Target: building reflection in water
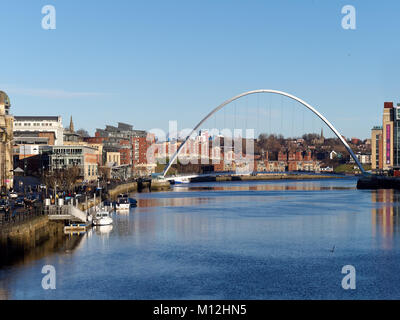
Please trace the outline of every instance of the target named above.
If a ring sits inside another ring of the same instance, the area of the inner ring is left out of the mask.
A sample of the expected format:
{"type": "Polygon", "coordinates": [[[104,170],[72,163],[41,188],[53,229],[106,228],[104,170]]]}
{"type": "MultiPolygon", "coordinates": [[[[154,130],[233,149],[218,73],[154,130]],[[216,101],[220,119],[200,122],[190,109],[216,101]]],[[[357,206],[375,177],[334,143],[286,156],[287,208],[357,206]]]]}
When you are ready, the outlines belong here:
{"type": "Polygon", "coordinates": [[[227,183],[222,185],[218,183],[214,186],[209,185],[205,186],[192,185],[176,187],[172,190],[176,192],[189,191],[293,191],[306,191],[329,190],[341,190],[354,189],[354,187],[339,187],[334,185],[330,186],[323,186],[315,181],[291,181],[291,184],[286,181],[282,183],[264,183],[256,184],[252,183],[247,184],[243,183],[237,184],[232,183],[232,184],[227,183]]]}
{"type": "Polygon", "coordinates": [[[398,232],[399,228],[400,202],[400,192],[392,189],[381,189],[371,191],[371,199],[374,206],[372,209],[372,235],[375,240],[383,240],[380,246],[384,249],[391,249],[393,246],[393,241],[394,235],[398,232]]]}
{"type": "Polygon", "coordinates": [[[32,264],[41,259],[50,259],[54,254],[58,254],[57,258],[57,262],[61,265],[70,258],[72,253],[78,250],[83,246],[89,234],[84,234],[76,235],[59,233],[57,236],[51,238],[40,245],[23,254],[22,256],[18,256],[7,262],[6,266],[0,266],[0,300],[5,300],[10,299],[13,295],[9,288],[14,281],[16,280],[7,276],[10,267],[17,268],[32,264]]]}
{"type": "MultiPolygon", "coordinates": [[[[175,186],[172,191],[161,194],[157,198],[147,194],[142,194],[143,197],[137,197],[138,207],[132,210],[134,217],[133,221],[118,222],[117,231],[119,235],[126,228],[125,236],[133,235],[138,244],[142,241],[141,236],[147,239],[166,238],[172,234],[179,234],[181,240],[197,238],[207,239],[211,236],[222,238],[233,229],[237,227],[236,220],[224,219],[220,206],[225,205],[227,198],[232,197],[239,205],[233,209],[240,210],[241,200],[246,209],[249,198],[249,193],[240,194],[236,192],[271,191],[272,198],[264,198],[264,201],[275,201],[282,196],[281,191],[325,191],[354,189],[356,187],[339,186],[332,184],[332,186],[314,181],[294,181],[290,183],[280,182],[253,184],[254,182],[247,184],[242,182],[238,183],[217,183],[213,185],[209,183],[203,185],[199,184],[192,184],[175,186]],[[198,211],[205,210],[204,214],[188,214],[192,210],[198,211]],[[214,215],[209,213],[214,211],[209,208],[216,208],[214,215]]],[[[263,197],[263,193],[253,193],[257,196],[263,197]]]]}
{"type": "MultiPolygon", "coordinates": [[[[190,196],[182,197],[185,192],[230,191],[321,191],[344,190],[355,189],[352,187],[322,186],[314,181],[300,182],[293,182],[293,184],[288,184],[286,180],[284,183],[280,183],[260,184],[256,185],[252,184],[228,184],[220,185],[220,182],[214,186],[204,186],[192,185],[175,187],[172,192],[181,195],[178,197],[142,198],[138,198],[138,207],[142,208],[161,207],[169,207],[196,206],[216,201],[218,200],[208,194],[204,197],[199,196],[195,197],[190,196]]],[[[221,202],[226,200],[221,198],[221,202]]]]}

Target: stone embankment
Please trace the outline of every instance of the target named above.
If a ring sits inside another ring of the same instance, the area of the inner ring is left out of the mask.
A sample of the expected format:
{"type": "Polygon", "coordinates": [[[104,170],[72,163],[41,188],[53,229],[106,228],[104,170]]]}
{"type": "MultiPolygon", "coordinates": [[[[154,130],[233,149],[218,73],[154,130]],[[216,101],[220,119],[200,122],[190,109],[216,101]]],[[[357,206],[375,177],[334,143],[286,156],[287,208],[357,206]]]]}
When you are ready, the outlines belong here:
{"type": "Polygon", "coordinates": [[[46,248],[46,244],[52,245],[57,242],[54,240],[64,236],[64,222],[53,222],[48,220],[48,216],[42,215],[43,216],[38,216],[20,223],[10,223],[2,225],[0,229],[0,265],[8,264],[24,257],[24,255],[36,248],[43,246],[46,248]]]}

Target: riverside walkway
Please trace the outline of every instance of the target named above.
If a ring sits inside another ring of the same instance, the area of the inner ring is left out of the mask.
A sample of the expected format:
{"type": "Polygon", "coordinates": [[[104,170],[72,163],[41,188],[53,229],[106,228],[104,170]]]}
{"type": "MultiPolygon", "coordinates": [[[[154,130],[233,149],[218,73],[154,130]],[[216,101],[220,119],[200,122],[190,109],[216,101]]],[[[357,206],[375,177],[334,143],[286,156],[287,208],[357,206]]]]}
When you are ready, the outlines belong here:
{"type": "Polygon", "coordinates": [[[8,212],[1,212],[0,215],[0,232],[3,226],[4,227],[10,225],[19,224],[33,219],[37,217],[45,215],[45,213],[42,208],[43,207],[38,206],[36,207],[16,209],[8,212]]]}

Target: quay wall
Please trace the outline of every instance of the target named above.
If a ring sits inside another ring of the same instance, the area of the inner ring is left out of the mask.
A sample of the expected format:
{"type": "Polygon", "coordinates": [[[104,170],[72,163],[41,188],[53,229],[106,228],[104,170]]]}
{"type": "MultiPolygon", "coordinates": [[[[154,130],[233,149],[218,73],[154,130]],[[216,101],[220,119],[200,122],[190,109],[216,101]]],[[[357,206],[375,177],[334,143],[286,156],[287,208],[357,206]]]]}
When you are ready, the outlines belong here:
{"type": "Polygon", "coordinates": [[[121,184],[110,190],[108,192],[110,199],[114,200],[117,198],[118,194],[125,193],[134,192],[132,191],[137,191],[138,187],[138,183],[136,182],[130,182],[132,183],[121,184]]]}
{"type": "Polygon", "coordinates": [[[157,180],[153,179],[152,181],[151,179],[151,185],[150,187],[152,191],[162,191],[170,189],[170,182],[165,180],[157,180]]]}
{"type": "Polygon", "coordinates": [[[360,177],[357,183],[357,189],[395,189],[399,190],[400,188],[400,178],[398,177],[390,177],[374,175],[368,175],[360,177]]]}
{"type": "Polygon", "coordinates": [[[48,216],[38,216],[31,219],[15,224],[11,224],[3,225],[0,229],[0,265],[4,265],[24,257],[24,255],[34,249],[43,245],[47,242],[51,242],[63,235],[64,222],[57,222],[49,221],[48,216]]]}
{"type": "Polygon", "coordinates": [[[209,177],[200,177],[192,178],[190,182],[214,182],[235,181],[252,181],[285,180],[296,180],[311,179],[315,180],[320,179],[328,179],[343,178],[343,176],[327,175],[298,174],[287,174],[269,174],[253,176],[247,175],[240,176],[240,175],[209,177]]]}

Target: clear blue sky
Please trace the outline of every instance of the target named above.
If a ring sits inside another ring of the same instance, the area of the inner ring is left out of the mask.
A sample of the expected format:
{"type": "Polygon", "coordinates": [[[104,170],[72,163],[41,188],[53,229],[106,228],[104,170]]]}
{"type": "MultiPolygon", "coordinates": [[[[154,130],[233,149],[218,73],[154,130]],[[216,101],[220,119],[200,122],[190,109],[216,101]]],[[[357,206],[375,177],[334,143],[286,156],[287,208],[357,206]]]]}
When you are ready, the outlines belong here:
{"type": "Polygon", "coordinates": [[[228,98],[244,91],[263,88],[283,90],[299,96],[315,106],[347,136],[369,137],[371,126],[381,123],[381,114],[384,101],[400,102],[400,71],[399,58],[400,46],[399,1],[363,1],[283,0],[268,1],[204,0],[137,1],[18,0],[1,2],[0,33],[2,41],[0,55],[0,89],[9,92],[14,115],[62,115],[66,126],[72,113],[77,128],[86,127],[92,134],[95,128],[121,121],[130,123],[139,129],[168,128],[168,120],[178,120],[180,127],[191,127],[212,108],[228,98]],[[57,11],[57,30],[46,31],[41,28],[41,7],[47,4],[53,4],[57,11]],[[341,8],[348,3],[354,5],[357,11],[357,30],[344,30],[341,26],[341,8]]]}

